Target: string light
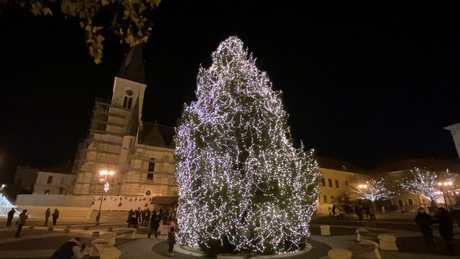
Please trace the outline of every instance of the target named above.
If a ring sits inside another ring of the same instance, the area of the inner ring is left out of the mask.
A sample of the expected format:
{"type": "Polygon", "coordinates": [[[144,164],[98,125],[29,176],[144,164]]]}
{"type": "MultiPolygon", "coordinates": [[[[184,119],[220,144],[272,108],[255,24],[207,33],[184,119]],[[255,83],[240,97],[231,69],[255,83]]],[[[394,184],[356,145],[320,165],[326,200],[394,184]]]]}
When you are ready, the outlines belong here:
{"type": "Polygon", "coordinates": [[[395,196],[395,192],[393,191],[394,187],[389,186],[389,182],[386,178],[382,177],[368,178],[358,177],[351,182],[357,182],[351,184],[350,187],[352,195],[355,199],[362,199],[369,200],[373,202],[377,200],[387,200],[392,198],[395,196]]]}
{"type": "Polygon", "coordinates": [[[245,251],[282,253],[295,251],[299,249],[309,234],[309,224],[311,216],[315,209],[318,195],[319,169],[312,150],[305,153],[303,144],[299,150],[294,148],[287,124],[288,115],[283,109],[280,92],[273,91],[267,74],[258,70],[252,57],[243,47],[243,42],[236,37],[231,37],[219,45],[218,50],[212,53],[212,65],[207,69],[200,67],[197,78],[196,100],[185,107],[175,137],[176,148],[175,153],[177,159],[176,176],[179,186],[179,206],[177,211],[179,243],[193,247],[204,245],[210,248],[211,240],[221,245],[229,244],[237,251],[245,251]]]}

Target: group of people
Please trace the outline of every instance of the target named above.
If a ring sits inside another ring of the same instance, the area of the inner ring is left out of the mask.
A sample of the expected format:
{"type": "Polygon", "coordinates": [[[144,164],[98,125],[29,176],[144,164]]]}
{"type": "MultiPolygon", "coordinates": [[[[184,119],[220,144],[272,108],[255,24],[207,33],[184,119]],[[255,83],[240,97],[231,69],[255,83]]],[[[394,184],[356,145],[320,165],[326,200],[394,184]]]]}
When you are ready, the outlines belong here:
{"type": "Polygon", "coordinates": [[[150,219],[151,215],[151,211],[148,208],[144,210],[141,210],[139,206],[137,210],[133,210],[131,209],[128,213],[128,220],[127,218],[128,227],[136,227],[137,229],[139,222],[141,225],[142,226],[148,226],[150,219]]]}
{"type": "Polygon", "coordinates": [[[338,219],[345,219],[343,218],[352,219],[353,217],[353,211],[357,216],[358,220],[361,221],[364,219],[364,215],[366,215],[366,219],[367,218],[371,220],[375,220],[375,209],[371,207],[364,207],[356,205],[354,209],[351,205],[347,204],[345,205],[338,205],[340,206],[332,205],[334,206],[328,208],[328,212],[330,217],[335,217],[338,219]]]}
{"type": "MultiPolygon", "coordinates": [[[[163,230],[163,222],[164,216],[161,209],[158,213],[156,210],[150,211],[149,208],[142,210],[139,208],[136,210],[130,210],[128,213],[128,218],[127,222],[129,227],[137,227],[140,222],[144,226],[150,225],[150,230],[148,234],[148,238],[150,238],[152,234],[157,238],[160,236],[163,230]]],[[[173,250],[175,242],[176,244],[175,235],[175,224],[172,220],[168,229],[168,237],[167,242],[169,247],[168,249],[169,255],[174,255],[173,250]]]]}
{"type": "Polygon", "coordinates": [[[415,219],[415,221],[420,228],[429,249],[437,250],[437,246],[434,238],[431,226],[436,223],[440,224],[439,225],[439,233],[443,238],[447,248],[448,253],[455,254],[455,249],[453,241],[454,234],[453,229],[453,221],[449,211],[444,208],[438,208],[437,213],[434,217],[427,213],[423,207],[420,207],[417,212],[415,219]]]}
{"type": "MultiPolygon", "coordinates": [[[[26,225],[26,220],[28,219],[29,215],[26,209],[24,209],[19,215],[19,217],[16,223],[16,225],[18,225],[17,231],[15,235],[16,238],[20,237],[20,233],[22,229],[23,226],[26,225]]],[[[51,212],[50,208],[48,208],[45,213],[45,222],[44,226],[48,226],[49,217],[52,216],[53,224],[53,226],[55,226],[59,217],[59,212],[57,208],[55,209],[53,214],[51,216],[51,212]]],[[[6,227],[10,227],[12,223],[16,211],[14,208],[10,208],[12,209],[7,213],[7,220],[6,227]]]]}

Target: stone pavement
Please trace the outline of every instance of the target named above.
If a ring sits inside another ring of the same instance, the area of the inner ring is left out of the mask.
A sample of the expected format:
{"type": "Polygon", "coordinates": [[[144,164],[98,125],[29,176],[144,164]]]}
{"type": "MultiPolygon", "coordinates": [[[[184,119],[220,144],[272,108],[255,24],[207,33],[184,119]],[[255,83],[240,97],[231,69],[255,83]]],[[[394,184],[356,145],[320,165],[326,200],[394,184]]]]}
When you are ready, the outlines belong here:
{"type": "MultiPolygon", "coordinates": [[[[63,233],[64,226],[56,226],[53,232],[48,232],[45,227],[36,227],[32,229],[24,228],[21,234],[21,238],[14,238],[15,228],[0,228],[0,259],[27,259],[31,258],[40,259],[49,258],[54,251],[63,243],[76,236],[81,237],[84,243],[90,244],[93,239],[92,232],[97,231],[106,232],[109,225],[116,229],[126,228],[126,224],[103,224],[99,226],[86,223],[72,226],[69,233],[63,233]],[[90,230],[83,230],[83,226],[90,226],[90,230]]],[[[423,238],[419,232],[392,229],[368,228],[372,231],[379,233],[393,233],[397,238],[397,243],[400,252],[380,251],[382,258],[387,259],[399,258],[406,259],[451,259],[460,257],[460,250],[456,251],[458,256],[446,256],[446,251],[443,240],[435,229],[436,240],[438,247],[438,252],[426,250],[423,238]]],[[[332,236],[320,236],[319,225],[312,225],[311,229],[312,235],[308,241],[311,246],[311,251],[302,254],[290,255],[286,258],[298,259],[302,258],[317,259],[328,259],[327,252],[333,248],[348,248],[353,246],[357,243],[355,230],[360,226],[331,225],[332,236]]],[[[116,245],[122,252],[120,259],[132,259],[151,258],[160,259],[171,258],[167,254],[166,231],[166,225],[163,234],[158,238],[147,238],[148,228],[140,228],[133,239],[116,238],[116,245]]],[[[176,244],[174,258],[199,258],[189,255],[188,251],[176,244]]],[[[460,239],[456,239],[456,248],[460,249],[460,239]]]]}

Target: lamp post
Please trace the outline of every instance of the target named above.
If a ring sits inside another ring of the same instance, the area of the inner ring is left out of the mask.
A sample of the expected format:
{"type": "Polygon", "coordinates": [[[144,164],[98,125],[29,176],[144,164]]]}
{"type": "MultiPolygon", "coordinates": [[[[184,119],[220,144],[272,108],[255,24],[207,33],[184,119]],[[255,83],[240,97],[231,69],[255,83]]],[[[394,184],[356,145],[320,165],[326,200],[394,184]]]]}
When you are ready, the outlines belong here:
{"type": "Polygon", "coordinates": [[[436,192],[436,194],[442,194],[443,196],[445,206],[447,209],[447,201],[446,196],[445,189],[453,186],[453,182],[451,181],[445,181],[443,182],[439,182],[437,183],[440,188],[441,192],[436,192]]]}
{"type": "Polygon", "coordinates": [[[100,180],[104,180],[104,188],[101,197],[100,205],[98,214],[96,217],[96,225],[99,225],[100,220],[101,212],[102,205],[104,192],[105,192],[106,194],[109,189],[110,184],[109,184],[107,180],[107,176],[109,175],[113,176],[114,175],[114,171],[109,171],[105,170],[101,171],[100,170],[100,175],[105,177],[105,178],[100,180]]]}

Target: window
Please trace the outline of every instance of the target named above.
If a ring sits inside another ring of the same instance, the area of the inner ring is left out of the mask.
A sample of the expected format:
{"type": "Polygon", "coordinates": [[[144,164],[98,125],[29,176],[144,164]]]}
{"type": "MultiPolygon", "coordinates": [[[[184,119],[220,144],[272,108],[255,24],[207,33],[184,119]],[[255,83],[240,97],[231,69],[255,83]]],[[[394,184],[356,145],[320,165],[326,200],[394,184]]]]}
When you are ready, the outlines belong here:
{"type": "Polygon", "coordinates": [[[321,186],[326,186],[325,182],[325,178],[322,178],[321,181],[321,186]]]}
{"type": "Polygon", "coordinates": [[[331,203],[334,203],[335,201],[334,196],[329,197],[331,198],[331,203]]]}
{"type": "Polygon", "coordinates": [[[49,176],[48,175],[47,184],[51,184],[53,179],[53,176],[49,176]]]}
{"type": "Polygon", "coordinates": [[[131,109],[132,103],[132,98],[128,98],[128,109],[131,109]]]}
{"type": "Polygon", "coordinates": [[[147,176],[147,180],[153,180],[153,173],[148,173],[147,176]]]}
{"type": "Polygon", "coordinates": [[[328,179],[329,188],[330,187],[332,187],[332,179],[328,179]]]}
{"type": "Polygon", "coordinates": [[[336,188],[339,188],[339,181],[337,180],[335,180],[335,184],[336,188]]]}
{"type": "Polygon", "coordinates": [[[50,190],[45,190],[44,193],[45,195],[49,195],[50,194],[50,190]]]}
{"type": "Polygon", "coordinates": [[[349,187],[349,182],[347,181],[345,181],[345,186],[348,187],[349,187]]]}
{"type": "Polygon", "coordinates": [[[124,98],[123,107],[127,107],[127,103],[128,97],[125,96],[124,98]]]}
{"type": "Polygon", "coordinates": [[[409,204],[407,205],[414,205],[413,202],[413,200],[412,199],[408,199],[407,203],[409,204]]]}
{"type": "MultiPolygon", "coordinates": [[[[155,166],[155,162],[149,161],[148,170],[150,172],[154,172],[155,166]]],[[[156,160],[153,158],[149,159],[152,160],[156,160]]]]}
{"type": "Polygon", "coordinates": [[[324,194],[323,199],[324,203],[327,203],[327,196],[325,195],[324,194]]]}

